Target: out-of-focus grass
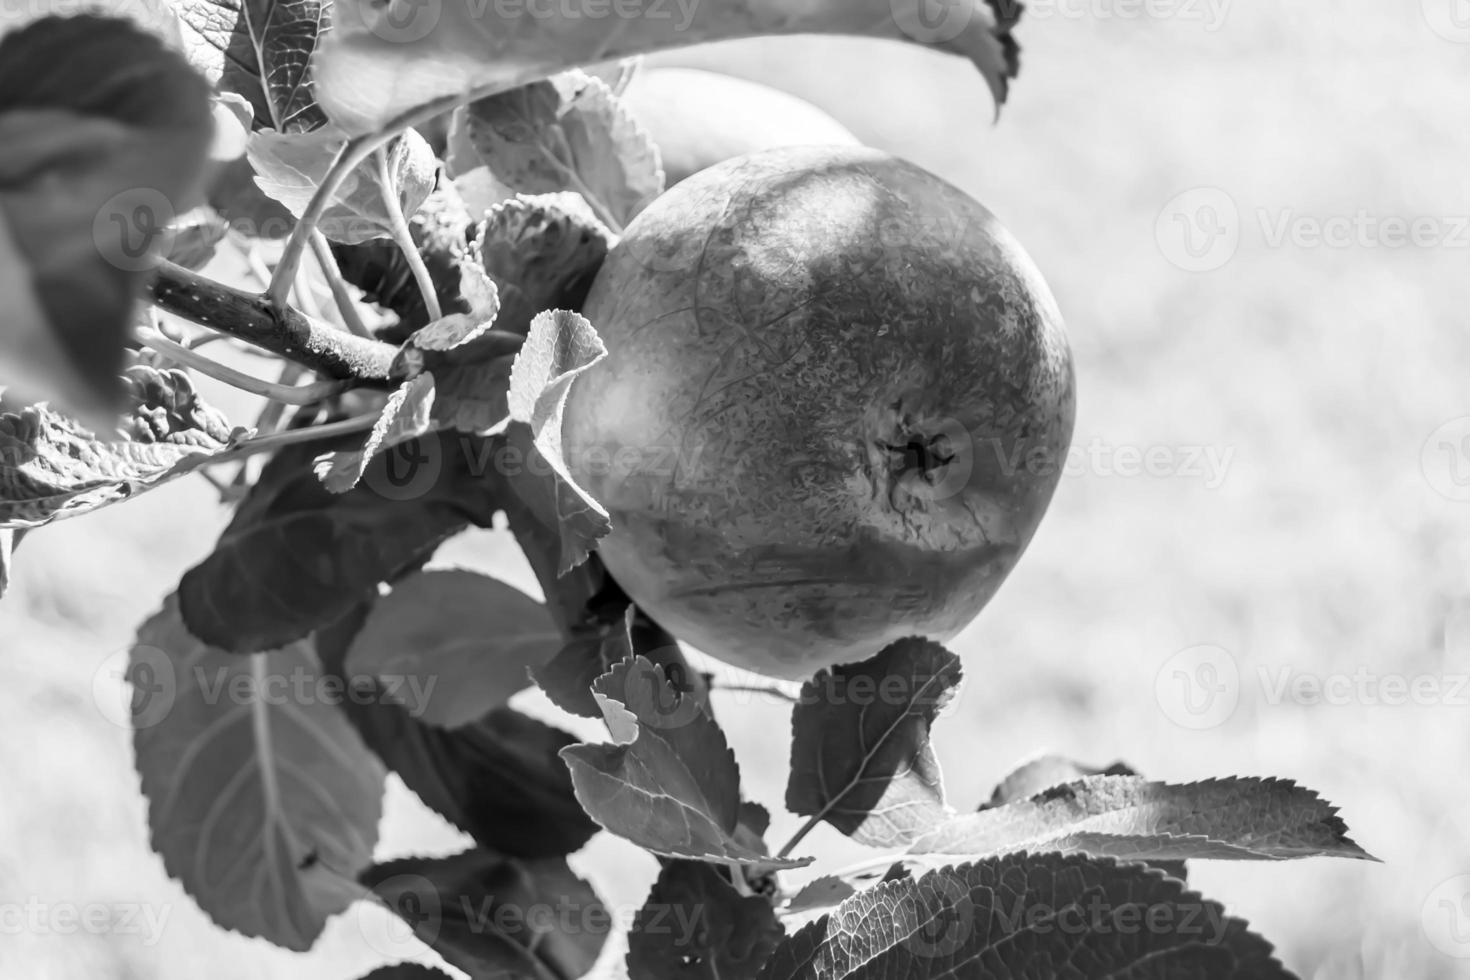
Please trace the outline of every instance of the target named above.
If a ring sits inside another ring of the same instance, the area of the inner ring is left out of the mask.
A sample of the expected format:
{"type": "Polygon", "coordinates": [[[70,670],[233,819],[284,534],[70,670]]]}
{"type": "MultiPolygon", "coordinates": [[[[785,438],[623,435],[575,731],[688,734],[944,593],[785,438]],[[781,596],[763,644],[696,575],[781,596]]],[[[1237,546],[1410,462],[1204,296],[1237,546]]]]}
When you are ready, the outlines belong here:
{"type": "MultiPolygon", "coordinates": [[[[1420,912],[1438,882],[1470,870],[1461,769],[1470,723],[1466,705],[1272,704],[1261,670],[1440,677],[1470,671],[1470,506],[1441,497],[1421,468],[1421,447],[1441,423],[1470,413],[1464,241],[1439,247],[1271,247],[1258,215],[1452,217],[1470,214],[1464,163],[1470,156],[1470,48],[1435,36],[1416,5],[1352,1],[1331,6],[1228,5],[1216,30],[1184,17],[1035,16],[1024,26],[1024,71],[1000,124],[992,129],[984,89],[963,64],[895,46],[802,40],[730,46],[671,58],[771,81],[824,105],[866,141],[907,155],[976,194],[1019,236],[1049,279],[1070,323],[1081,391],[1077,446],[1206,447],[1234,453],[1218,486],[1200,477],[1124,477],[1087,469],[1067,477],[1029,554],[989,610],[957,640],[969,680],[937,734],[954,802],[973,806],[1012,762],[1042,747],[1100,762],[1123,758],[1150,775],[1177,780],[1235,773],[1292,776],[1340,804],[1357,840],[1387,863],[1196,864],[1191,879],[1274,940],[1289,967],[1318,980],[1458,976],[1466,968],[1427,942],[1420,912]],[[1204,642],[1224,646],[1240,666],[1241,705],[1224,725],[1199,732],[1174,725],[1155,697],[1155,676],[1176,651],[1204,642]],[[1187,274],[1169,263],[1155,239],[1155,221],[1168,200],[1191,187],[1221,188],[1239,208],[1239,252],[1218,271],[1187,274]]],[[[118,933],[93,937],[8,929],[0,942],[0,975],[21,977],[350,977],[382,959],[363,939],[381,925],[374,912],[340,917],[311,955],[297,956],[214,930],[151,856],[127,738],[92,706],[93,673],[211,543],[223,517],[203,484],[189,481],[89,519],[42,531],[20,549],[18,583],[0,607],[5,666],[0,901],[145,903],[169,916],[157,943],[118,933]]],[[[728,694],[719,711],[743,762],[748,795],[779,811],[787,750],[783,707],[728,694]]],[[[602,839],[577,858],[622,912],[638,906],[655,871],[652,860],[602,839]]],[[[390,799],[382,852],[445,851],[456,838],[397,788],[390,799]]],[[[524,569],[502,543],[482,534],[453,553],[530,586],[524,569]]],[[[858,848],[822,829],[808,840],[824,861],[856,860],[858,848]]],[[[797,821],[778,812],[771,838],[783,840],[797,821]]]]}

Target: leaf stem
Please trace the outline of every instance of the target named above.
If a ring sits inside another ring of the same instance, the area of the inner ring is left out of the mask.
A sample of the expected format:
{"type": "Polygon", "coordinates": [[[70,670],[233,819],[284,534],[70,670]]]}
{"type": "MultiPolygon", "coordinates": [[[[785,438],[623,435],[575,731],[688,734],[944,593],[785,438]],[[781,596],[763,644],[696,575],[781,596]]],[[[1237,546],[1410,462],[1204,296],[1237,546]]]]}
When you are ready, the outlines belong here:
{"type": "Polygon", "coordinates": [[[779,859],[787,858],[795,848],[821,821],[824,814],[820,813],[809,817],[806,821],[785,844],[775,857],[779,859]]]}
{"type": "Polygon", "coordinates": [[[429,322],[440,320],[443,315],[437,292],[431,276],[415,243],[393,180],[389,165],[387,146],[382,146],[376,152],[376,161],[381,197],[390,222],[393,236],[408,264],[424,300],[429,322]]]}
{"type": "Polygon", "coordinates": [[[271,306],[283,314],[289,307],[288,298],[290,289],[298,272],[308,242],[337,191],[350,173],[370,156],[376,148],[391,139],[392,133],[366,135],[348,140],[339,150],[335,159],[288,238],[273,272],[266,296],[271,306]]]}
{"type": "Polygon", "coordinates": [[[301,386],[268,382],[215,361],[186,346],[177,343],[153,328],[139,327],[136,335],[144,344],[205,375],[244,391],[281,403],[300,406],[312,404],[346,390],[350,383],[342,381],[327,381],[301,386]]]}
{"type": "Polygon", "coordinates": [[[334,422],[277,432],[246,440],[233,451],[219,455],[208,462],[210,466],[232,462],[264,452],[273,451],[285,446],[328,439],[341,435],[371,430],[378,420],[377,413],[365,414],[334,422]]]}
{"type": "Polygon", "coordinates": [[[284,357],[327,377],[342,380],[389,381],[396,349],[385,343],[357,336],[312,319],[291,307],[277,309],[268,297],[229,287],[164,260],[150,286],[151,299],[163,310],[217,330],[284,357]]]}
{"type": "Polygon", "coordinates": [[[348,331],[358,336],[369,338],[373,336],[364,323],[357,303],[350,293],[324,235],[318,230],[313,230],[309,240],[315,258],[330,289],[339,314],[348,331]]]}

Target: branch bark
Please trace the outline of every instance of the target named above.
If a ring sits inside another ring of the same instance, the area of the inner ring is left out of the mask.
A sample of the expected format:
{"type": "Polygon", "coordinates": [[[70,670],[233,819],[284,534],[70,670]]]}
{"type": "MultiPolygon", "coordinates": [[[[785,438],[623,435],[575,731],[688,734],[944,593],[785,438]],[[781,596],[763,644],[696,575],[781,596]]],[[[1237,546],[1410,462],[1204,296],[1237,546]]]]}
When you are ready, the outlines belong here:
{"type": "Polygon", "coordinates": [[[162,309],[277,354],[335,380],[391,381],[395,348],[383,342],[354,335],[308,317],[293,308],[277,309],[266,296],[229,287],[164,260],[149,290],[151,300],[162,309]]]}

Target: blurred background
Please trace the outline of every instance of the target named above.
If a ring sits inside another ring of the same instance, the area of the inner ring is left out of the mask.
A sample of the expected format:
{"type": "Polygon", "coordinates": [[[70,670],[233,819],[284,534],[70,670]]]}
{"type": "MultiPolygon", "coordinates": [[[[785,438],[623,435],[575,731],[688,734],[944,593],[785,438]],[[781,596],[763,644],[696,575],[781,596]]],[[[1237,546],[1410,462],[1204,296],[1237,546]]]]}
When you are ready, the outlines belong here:
{"type": "MultiPolygon", "coordinates": [[[[1381,865],[1321,859],[1279,864],[1193,863],[1190,881],[1271,939],[1288,967],[1313,980],[1470,977],[1470,793],[1462,779],[1470,728],[1470,329],[1465,282],[1470,255],[1470,11],[1461,0],[1247,4],[1221,0],[1062,0],[1033,4],[1020,30],[1024,68],[997,126],[983,85],[966,63],[898,45],[795,39],[686,51],[658,63],[709,67],[781,87],[822,106],[867,143],[913,158],[988,204],[1029,250],[1059,298],[1075,349],[1080,397],[1074,457],[1030,552],[990,607],[956,642],[968,679],[935,733],[953,803],[972,808],[1016,761],[1045,748],[1100,765],[1122,758],[1149,776],[1177,781],[1234,774],[1290,776],[1330,799],[1381,865]]],[[[38,532],[19,549],[15,583],[0,605],[6,683],[0,690],[0,902],[141,905],[163,920],[156,934],[65,934],[0,926],[0,976],[32,978],[350,978],[385,960],[377,909],[339,915],[311,953],[300,956],[214,928],[151,853],[128,733],[99,710],[93,694],[138,624],[210,548],[227,515],[205,482],[191,478],[121,506],[38,532]]],[[[770,839],[783,841],[799,822],[783,812],[788,707],[759,697],[726,694],[718,705],[752,797],[776,811],[770,839]]],[[[574,859],[624,917],[640,905],[657,870],[651,858],[603,835],[574,859]]],[[[459,837],[394,783],[382,827],[381,855],[452,852],[459,837]]],[[[454,543],[444,559],[489,570],[534,593],[536,583],[509,543],[486,531],[454,543]]],[[[824,826],[807,839],[827,867],[859,859],[860,849],[824,826]]]]}

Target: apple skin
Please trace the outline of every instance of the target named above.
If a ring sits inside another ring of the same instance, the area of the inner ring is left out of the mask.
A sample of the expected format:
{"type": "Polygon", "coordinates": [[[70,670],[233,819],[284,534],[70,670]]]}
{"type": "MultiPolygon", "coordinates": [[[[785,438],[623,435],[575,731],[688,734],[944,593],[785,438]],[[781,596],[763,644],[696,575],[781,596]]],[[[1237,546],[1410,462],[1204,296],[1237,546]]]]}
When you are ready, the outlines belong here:
{"type": "Polygon", "coordinates": [[[597,275],[584,309],[610,354],[573,384],[564,416],[564,450],[572,474],[608,511],[614,528],[598,547],[611,576],[660,624],[707,654],[741,668],[794,680],[833,664],[865,660],[893,640],[915,634],[946,641],[973,620],[999,587],[1032,537],[1057,484],[1071,435],[1075,406],[1073,368],[1061,317],[1044,281],[1017,242],[980,203],[916,165],[868,148],[823,146],[766,150],[704,170],[659,198],[631,224],[597,275]]]}
{"type": "Polygon", "coordinates": [[[792,94],[752,81],[707,70],[674,67],[645,69],[635,74],[623,96],[624,103],[659,148],[668,186],[676,185],[692,174],[736,156],[780,146],[816,144],[855,145],[860,141],[841,123],[816,106],[792,94]]]}

